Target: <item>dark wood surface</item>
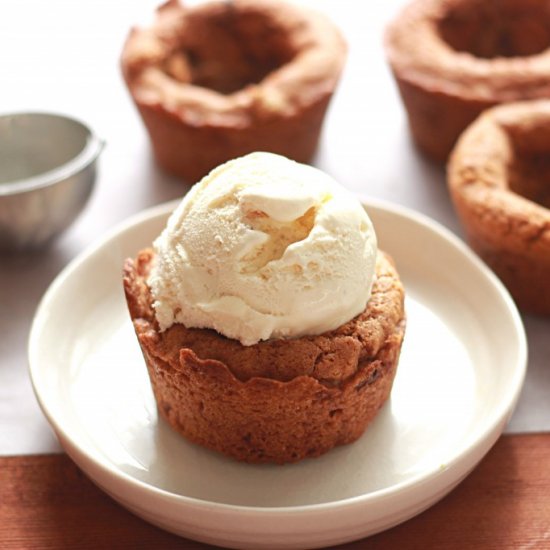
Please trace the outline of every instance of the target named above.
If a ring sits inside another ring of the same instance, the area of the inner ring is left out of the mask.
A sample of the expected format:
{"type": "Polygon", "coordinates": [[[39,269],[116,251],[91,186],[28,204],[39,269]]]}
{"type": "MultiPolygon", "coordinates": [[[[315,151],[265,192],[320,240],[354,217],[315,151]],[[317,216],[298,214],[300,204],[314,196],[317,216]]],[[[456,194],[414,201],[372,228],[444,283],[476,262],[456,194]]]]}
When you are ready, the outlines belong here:
{"type": "MultiPolygon", "coordinates": [[[[428,550],[432,549],[463,550],[550,549],[550,434],[504,435],[471,475],[442,501],[424,513],[393,529],[366,539],[338,547],[347,550],[366,548],[370,550],[428,550]]],[[[22,549],[183,549],[206,549],[211,547],[165,533],[130,514],[94,486],[66,455],[37,455],[33,456],[0,457],[0,546],[3,550],[22,549]]]]}

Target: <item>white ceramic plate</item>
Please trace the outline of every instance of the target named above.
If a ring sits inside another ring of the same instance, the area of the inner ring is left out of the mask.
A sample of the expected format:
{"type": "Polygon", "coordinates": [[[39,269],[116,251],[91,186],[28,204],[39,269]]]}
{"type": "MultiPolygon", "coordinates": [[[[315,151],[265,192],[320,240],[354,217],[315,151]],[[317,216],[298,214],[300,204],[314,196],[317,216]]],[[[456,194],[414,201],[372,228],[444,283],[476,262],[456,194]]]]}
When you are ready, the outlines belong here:
{"type": "Polygon", "coordinates": [[[469,473],[499,437],[516,403],[526,369],[526,341],[518,313],[505,289],[464,244],[436,223],[402,208],[367,201],[366,206],[376,228],[381,247],[393,255],[407,292],[408,326],[392,397],[368,430],[356,443],[334,450],[320,458],[285,466],[255,466],[238,463],[186,442],[158,418],[142,357],[126,310],[121,281],[122,260],[148,245],[159,234],[174,203],[163,205],[132,218],[72,262],[51,285],[37,311],[30,336],[29,351],[31,377],[40,404],[68,454],[105,492],[142,518],[175,533],[209,543],[240,548],[312,548],[346,542],[386,529],[421,512],[446,494],[469,473]]]}

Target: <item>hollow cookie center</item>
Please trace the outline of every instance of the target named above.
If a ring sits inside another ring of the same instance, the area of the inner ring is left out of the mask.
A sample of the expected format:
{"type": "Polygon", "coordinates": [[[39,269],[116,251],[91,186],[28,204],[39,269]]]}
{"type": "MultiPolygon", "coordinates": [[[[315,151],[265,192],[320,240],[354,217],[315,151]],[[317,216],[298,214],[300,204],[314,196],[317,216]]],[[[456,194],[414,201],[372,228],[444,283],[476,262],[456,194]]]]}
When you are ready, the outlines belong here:
{"type": "Polygon", "coordinates": [[[550,208],[550,131],[548,127],[539,126],[539,127],[520,128],[516,127],[508,127],[507,133],[512,149],[513,155],[508,166],[508,181],[510,190],[517,194],[546,208],[550,208]]]}
{"type": "Polygon", "coordinates": [[[253,12],[236,12],[229,2],[214,14],[189,14],[186,32],[182,34],[183,42],[167,59],[164,65],[165,72],[176,80],[213,90],[223,94],[230,94],[242,89],[249,85],[258,83],[271,73],[290,61],[297,53],[289,41],[287,33],[266,14],[253,12]]]}
{"type": "Polygon", "coordinates": [[[501,57],[509,58],[530,56],[538,54],[550,47],[550,8],[549,4],[525,0],[473,0],[451,8],[437,23],[439,33],[443,40],[456,51],[469,53],[478,58],[491,59],[501,57]]]}

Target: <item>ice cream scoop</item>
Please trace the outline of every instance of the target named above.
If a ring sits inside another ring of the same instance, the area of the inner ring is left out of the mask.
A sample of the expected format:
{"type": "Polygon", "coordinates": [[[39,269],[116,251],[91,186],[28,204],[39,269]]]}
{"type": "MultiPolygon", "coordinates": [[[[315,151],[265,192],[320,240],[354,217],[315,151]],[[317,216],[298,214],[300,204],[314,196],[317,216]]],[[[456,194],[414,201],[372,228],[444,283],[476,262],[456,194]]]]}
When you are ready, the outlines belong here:
{"type": "Polygon", "coordinates": [[[270,338],[288,338],[319,334],[338,327],[363,311],[370,296],[377,251],[376,235],[367,214],[357,199],[330,177],[319,170],[270,153],[252,153],[219,166],[192,188],[172,214],[165,229],[154,243],[155,259],[148,283],[151,290],[156,317],[162,331],[176,323],[182,323],[187,327],[210,328],[245,345],[251,345],[270,338]]]}

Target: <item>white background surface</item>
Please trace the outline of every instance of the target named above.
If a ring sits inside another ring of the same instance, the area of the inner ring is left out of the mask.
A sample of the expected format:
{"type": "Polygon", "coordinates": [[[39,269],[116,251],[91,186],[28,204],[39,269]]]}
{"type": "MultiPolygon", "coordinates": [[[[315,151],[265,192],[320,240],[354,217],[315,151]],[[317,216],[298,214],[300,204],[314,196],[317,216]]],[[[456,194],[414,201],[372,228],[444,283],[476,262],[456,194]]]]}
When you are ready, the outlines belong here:
{"type": "MultiPolygon", "coordinates": [[[[38,407],[28,379],[26,349],[29,328],[36,307],[47,286],[68,261],[119,221],[149,206],[182,196],[189,186],[158,171],[152,159],[146,133],[124,87],[119,70],[119,54],[128,29],[134,23],[148,18],[157,2],[152,0],[64,0],[2,0],[0,7],[0,112],[40,110],[60,112],[78,117],[89,124],[108,144],[101,158],[97,187],[83,215],[52,247],[39,253],[15,256],[0,256],[0,455],[49,452],[60,449],[38,407]]],[[[329,110],[315,164],[355,192],[403,204],[431,216],[461,236],[461,232],[446,190],[444,170],[421,158],[410,142],[404,113],[383,56],[382,29],[403,0],[339,1],[301,0],[327,12],[342,29],[351,48],[341,84],[329,110]]],[[[519,405],[507,431],[538,431],[550,429],[550,321],[524,316],[530,355],[527,379],[519,405]]]]}

